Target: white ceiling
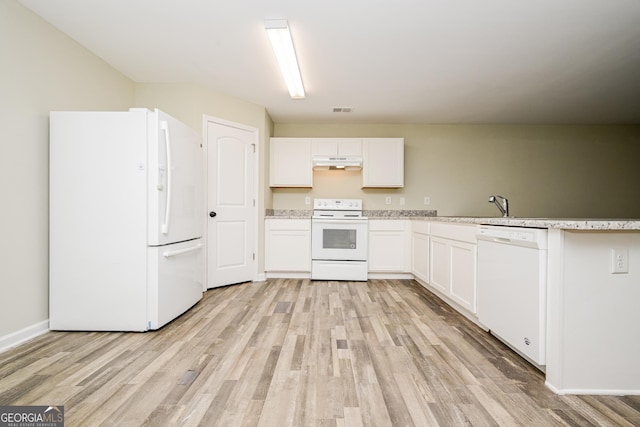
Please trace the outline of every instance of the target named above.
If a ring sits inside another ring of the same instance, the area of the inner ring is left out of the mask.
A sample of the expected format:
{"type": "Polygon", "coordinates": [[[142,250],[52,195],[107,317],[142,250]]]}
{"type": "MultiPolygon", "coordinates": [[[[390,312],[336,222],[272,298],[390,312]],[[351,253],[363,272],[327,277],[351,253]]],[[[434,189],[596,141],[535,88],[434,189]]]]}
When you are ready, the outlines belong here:
{"type": "Polygon", "coordinates": [[[640,123],[640,0],[540,0],[532,1],[496,0],[321,0],[19,0],[26,6],[136,82],[193,82],[265,106],[275,122],[494,123],[561,124],[640,123]],[[264,19],[288,19],[297,51],[307,95],[305,100],[290,100],[264,30],[264,19]],[[335,106],[353,107],[352,113],[332,113],[335,106]]]}

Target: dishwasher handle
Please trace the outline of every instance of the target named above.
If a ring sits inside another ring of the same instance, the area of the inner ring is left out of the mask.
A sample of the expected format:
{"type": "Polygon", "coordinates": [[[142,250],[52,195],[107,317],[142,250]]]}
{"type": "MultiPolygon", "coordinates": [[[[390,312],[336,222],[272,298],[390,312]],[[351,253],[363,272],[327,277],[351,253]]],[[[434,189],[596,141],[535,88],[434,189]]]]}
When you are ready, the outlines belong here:
{"type": "Polygon", "coordinates": [[[499,243],[503,243],[507,244],[512,242],[512,240],[507,238],[497,237],[493,237],[491,240],[491,241],[499,243]]]}

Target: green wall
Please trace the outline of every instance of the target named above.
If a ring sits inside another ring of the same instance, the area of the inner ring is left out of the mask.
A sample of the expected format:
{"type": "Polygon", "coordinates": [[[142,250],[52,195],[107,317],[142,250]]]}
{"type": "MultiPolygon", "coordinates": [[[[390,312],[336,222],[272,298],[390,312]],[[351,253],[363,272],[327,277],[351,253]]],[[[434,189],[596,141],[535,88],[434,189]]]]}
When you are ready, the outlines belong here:
{"type": "Polygon", "coordinates": [[[134,83],[110,66],[13,0],[2,0],[0,4],[0,108],[0,193],[2,197],[0,219],[0,234],[3,240],[0,249],[0,349],[3,335],[19,334],[25,330],[48,320],[48,153],[48,119],[50,110],[127,110],[134,102],[134,83]]]}
{"type": "Polygon", "coordinates": [[[523,217],[601,217],[640,218],[640,126],[524,126],[502,125],[417,125],[377,124],[361,125],[339,124],[275,124],[274,137],[328,137],[332,136],[405,137],[405,187],[401,189],[361,189],[361,172],[330,171],[314,172],[314,189],[273,189],[273,206],[279,209],[305,209],[304,197],[345,197],[362,198],[366,209],[436,209],[441,216],[499,216],[498,209],[486,201],[494,193],[509,198],[512,215],[523,217]],[[429,206],[422,204],[426,195],[432,200],[429,206]],[[386,196],[392,196],[392,205],[385,205],[386,196]],[[399,205],[400,197],[405,198],[405,206],[399,205]]]}

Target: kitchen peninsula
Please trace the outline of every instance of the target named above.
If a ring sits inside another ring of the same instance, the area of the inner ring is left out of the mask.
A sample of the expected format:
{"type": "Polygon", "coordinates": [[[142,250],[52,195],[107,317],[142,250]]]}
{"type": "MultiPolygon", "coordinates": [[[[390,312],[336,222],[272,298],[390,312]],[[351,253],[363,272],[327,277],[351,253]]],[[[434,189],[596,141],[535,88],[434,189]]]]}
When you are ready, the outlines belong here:
{"type": "MultiPolygon", "coordinates": [[[[447,217],[438,217],[434,211],[369,211],[365,213],[371,220],[407,220],[411,229],[429,230],[428,225],[442,223],[461,224],[466,229],[479,225],[497,225],[548,229],[546,340],[546,385],[559,394],[612,394],[617,395],[640,394],[640,340],[640,311],[637,306],[640,301],[640,219],[586,219],[447,217]],[[613,273],[613,250],[622,250],[626,257],[627,273],[613,273]]],[[[267,218],[310,218],[310,211],[276,211],[267,211],[267,218]]],[[[427,284],[429,275],[421,277],[415,272],[415,263],[412,263],[411,273],[420,283],[427,284]]],[[[471,318],[474,313],[464,313],[471,318]]],[[[406,238],[411,241],[411,232],[406,238]]],[[[429,238],[426,230],[423,235],[429,238]]]]}
{"type": "Polygon", "coordinates": [[[547,319],[547,350],[546,385],[554,391],[563,394],[611,394],[615,395],[640,394],[640,340],[640,311],[637,306],[640,301],[640,220],[620,219],[570,219],[435,217],[422,220],[474,224],[540,228],[548,228],[547,319]],[[626,262],[628,273],[613,273],[613,252],[617,248],[628,254],[626,262]]]}

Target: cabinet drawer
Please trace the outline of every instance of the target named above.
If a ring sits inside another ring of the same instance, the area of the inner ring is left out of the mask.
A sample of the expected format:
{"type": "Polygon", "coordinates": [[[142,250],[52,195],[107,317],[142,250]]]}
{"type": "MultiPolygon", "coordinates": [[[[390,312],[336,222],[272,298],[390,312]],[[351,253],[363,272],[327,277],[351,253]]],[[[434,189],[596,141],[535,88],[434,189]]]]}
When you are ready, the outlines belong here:
{"type": "Polygon", "coordinates": [[[267,219],[267,230],[299,230],[306,231],[310,230],[311,226],[311,219],[267,219]]]}
{"type": "Polygon", "coordinates": [[[437,236],[453,240],[461,241],[476,244],[477,242],[477,226],[472,224],[457,224],[432,222],[431,225],[431,236],[437,236]]]}
{"type": "Polygon", "coordinates": [[[369,220],[369,231],[405,231],[408,220],[388,219],[390,220],[369,220]]]}
{"type": "Polygon", "coordinates": [[[411,226],[412,232],[422,234],[426,234],[427,236],[430,232],[430,223],[426,221],[414,220],[412,221],[411,222],[411,226]]]}

